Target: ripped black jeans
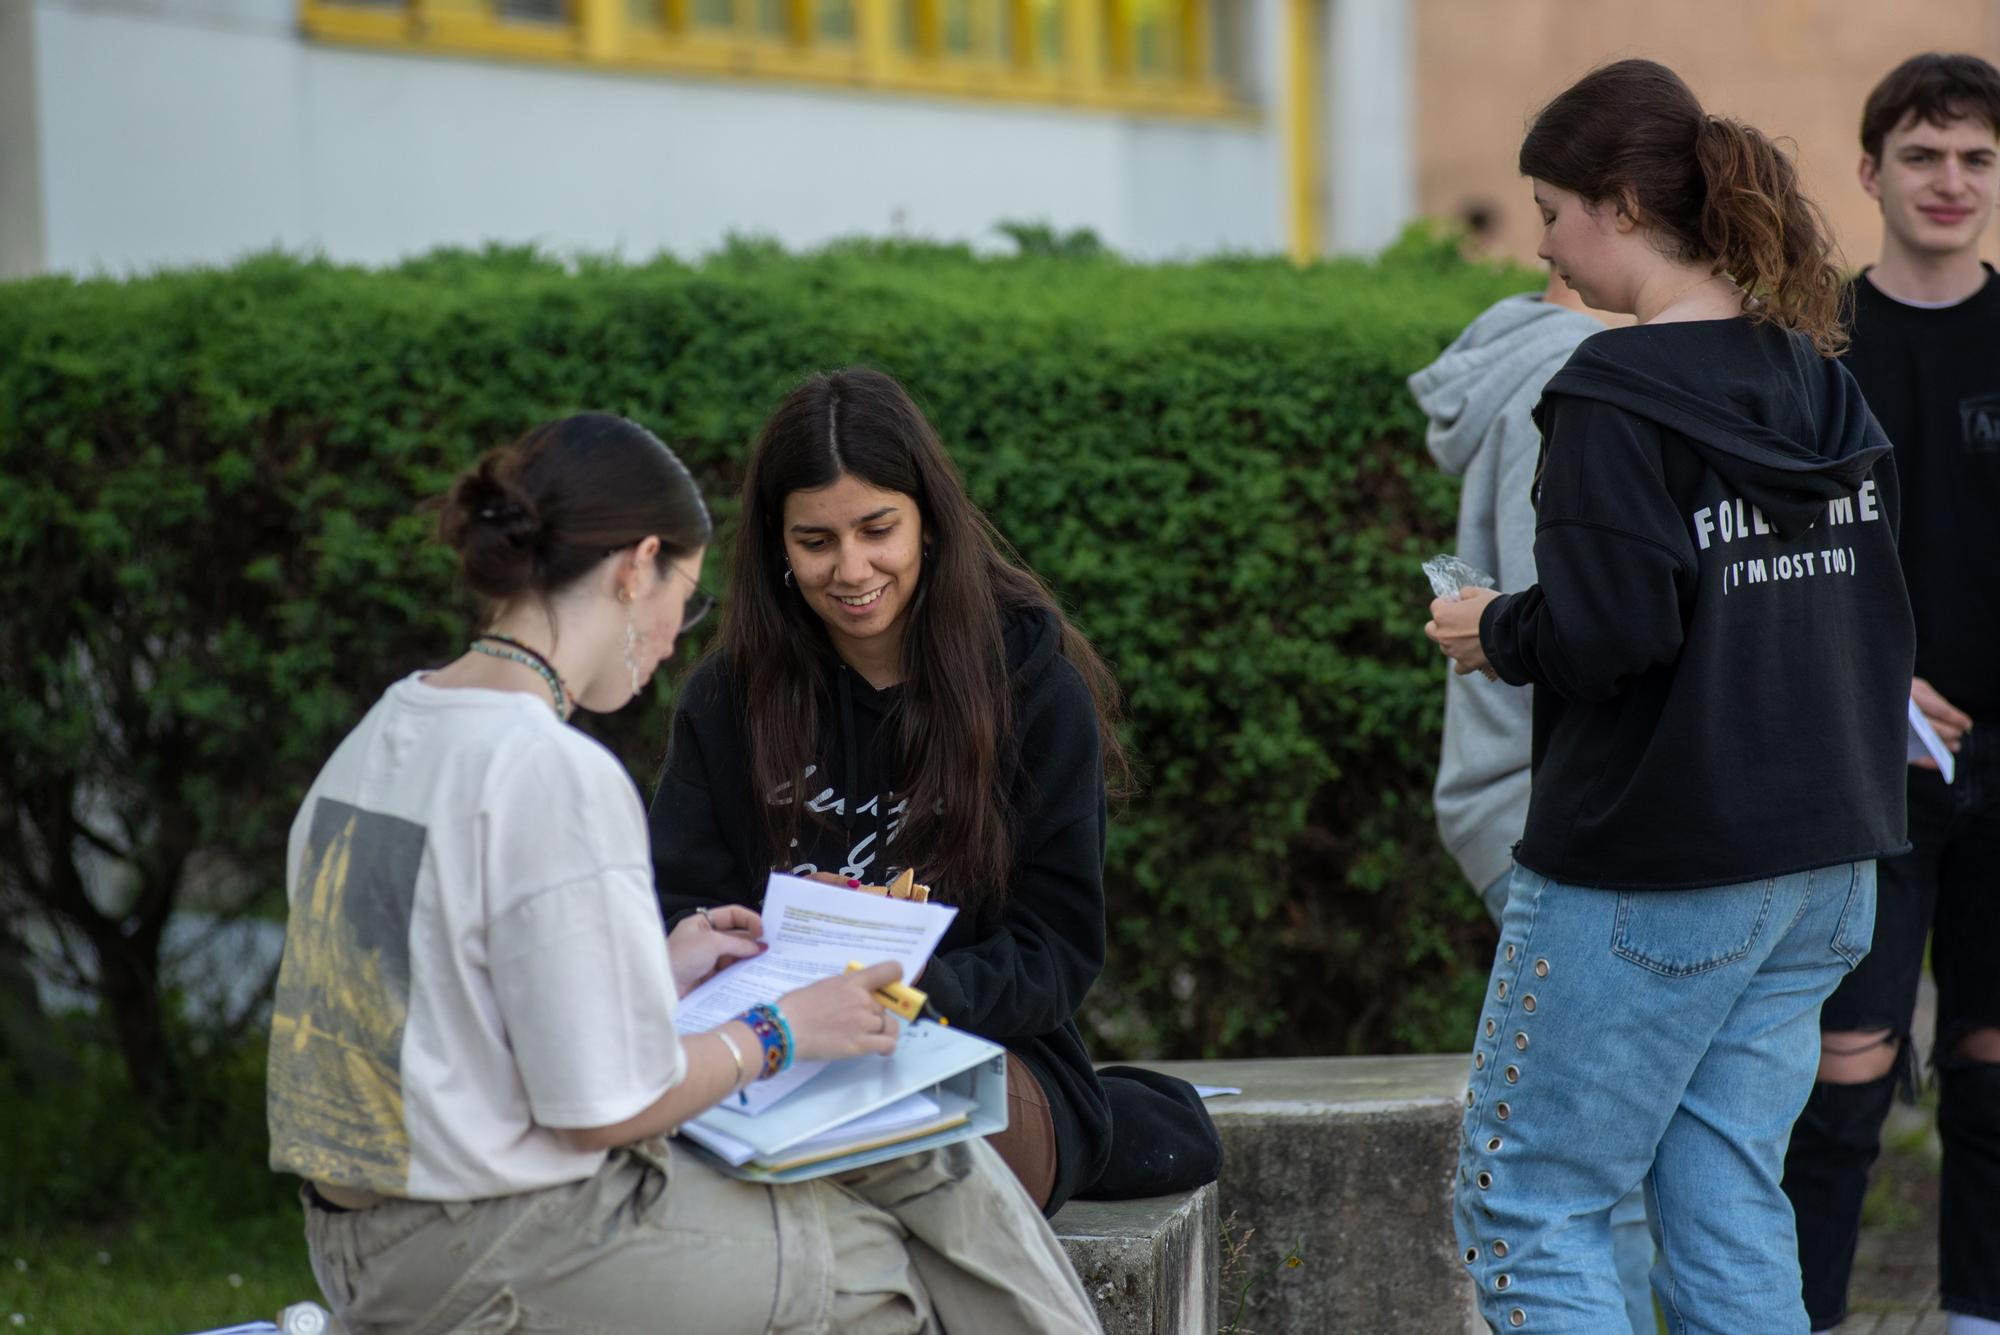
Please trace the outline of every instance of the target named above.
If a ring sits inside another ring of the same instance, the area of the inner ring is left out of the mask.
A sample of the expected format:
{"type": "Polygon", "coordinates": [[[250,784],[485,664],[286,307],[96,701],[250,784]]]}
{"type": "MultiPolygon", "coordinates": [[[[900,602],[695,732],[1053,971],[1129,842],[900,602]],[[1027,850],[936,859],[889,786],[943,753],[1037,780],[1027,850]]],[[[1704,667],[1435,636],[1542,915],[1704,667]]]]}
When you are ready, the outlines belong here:
{"type": "Polygon", "coordinates": [[[1783,1184],[1796,1212],[1805,1301],[1814,1331],[1829,1329],[1843,1319],[1866,1182],[1895,1085],[1913,1093],[1917,1074],[1909,1034],[1927,938],[1939,996],[1933,1060],[1939,1084],[1939,1128],[1944,1150],[1940,1220],[1940,1283],[1944,1309],[2000,1321],[2000,1065],[1953,1057],[1954,1044],[1974,1029],[2000,1026],[2000,736],[1966,733],[1951,786],[1932,771],[1911,770],[1908,795],[1911,854],[1879,862],[1877,919],[1872,951],[1822,1008],[1822,1032],[1839,1033],[1888,1029],[1902,1041],[1903,1055],[1889,1075],[1867,1085],[1818,1084],[1792,1135],[1783,1184]]]}

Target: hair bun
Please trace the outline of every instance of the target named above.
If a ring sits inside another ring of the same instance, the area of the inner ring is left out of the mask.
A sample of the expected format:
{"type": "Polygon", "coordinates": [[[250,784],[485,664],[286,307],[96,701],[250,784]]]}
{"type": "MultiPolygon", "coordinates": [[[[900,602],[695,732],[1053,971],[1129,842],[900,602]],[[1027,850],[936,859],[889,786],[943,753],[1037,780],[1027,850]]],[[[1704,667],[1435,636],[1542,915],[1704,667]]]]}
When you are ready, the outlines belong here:
{"type": "Polygon", "coordinates": [[[439,538],[457,553],[463,584],[486,602],[505,604],[521,596],[550,594],[570,586],[618,552],[656,536],[659,544],[656,560],[663,571],[671,559],[701,550],[712,538],[712,524],[693,477],[658,438],[638,424],[612,414],[586,411],[539,425],[511,445],[491,451],[459,475],[437,505],[439,538]]]}
{"type": "Polygon", "coordinates": [[[462,574],[468,586],[484,597],[505,600],[526,589],[535,577],[544,527],[536,506],[514,479],[517,461],[509,451],[495,451],[459,477],[445,501],[438,528],[444,541],[459,553],[462,574]]]}
{"type": "Polygon", "coordinates": [[[543,524],[530,501],[508,497],[479,507],[471,516],[474,522],[480,525],[493,527],[510,543],[517,547],[530,548],[539,542],[543,534],[543,524]]]}

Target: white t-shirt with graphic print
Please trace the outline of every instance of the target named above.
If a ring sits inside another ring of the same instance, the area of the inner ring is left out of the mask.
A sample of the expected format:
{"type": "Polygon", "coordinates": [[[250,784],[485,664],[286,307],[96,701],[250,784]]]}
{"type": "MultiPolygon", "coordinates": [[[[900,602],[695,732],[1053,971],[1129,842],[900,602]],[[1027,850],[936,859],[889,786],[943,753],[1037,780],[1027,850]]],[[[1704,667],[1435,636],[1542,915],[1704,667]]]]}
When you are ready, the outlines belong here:
{"type": "Polygon", "coordinates": [[[516,1193],[589,1177],[606,1156],[573,1148],[553,1129],[608,1125],[636,1115],[680,1081],[685,1067],[674,1027],[676,999],[653,882],[644,810],[624,767],[601,745],[559,721],[546,701],[527,694],[427,686],[418,674],[393,685],[340,746],[312,786],[291,831],[287,873],[291,908],[272,1024],[267,1101],[273,1170],[419,1200],[468,1200],[516,1193]]]}

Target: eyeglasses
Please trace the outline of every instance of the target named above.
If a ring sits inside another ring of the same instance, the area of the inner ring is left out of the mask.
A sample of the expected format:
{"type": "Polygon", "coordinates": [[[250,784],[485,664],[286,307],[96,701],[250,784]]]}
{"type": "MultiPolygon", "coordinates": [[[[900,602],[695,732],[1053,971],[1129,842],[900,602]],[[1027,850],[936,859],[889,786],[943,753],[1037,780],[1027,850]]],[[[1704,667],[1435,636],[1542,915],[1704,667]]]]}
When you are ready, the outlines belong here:
{"type": "MultiPolygon", "coordinates": [[[[689,575],[677,565],[668,564],[668,568],[690,581],[694,586],[694,591],[684,603],[680,626],[677,636],[685,633],[713,611],[718,601],[717,596],[705,589],[696,577],[689,575]]],[[[616,555],[623,549],[609,548],[604,550],[606,556],[616,555]]]]}
{"type": "Polygon", "coordinates": [[[695,591],[688,597],[684,605],[678,634],[683,635],[707,616],[718,605],[716,596],[704,589],[698,580],[676,566],[669,567],[693,583],[695,591]]]}

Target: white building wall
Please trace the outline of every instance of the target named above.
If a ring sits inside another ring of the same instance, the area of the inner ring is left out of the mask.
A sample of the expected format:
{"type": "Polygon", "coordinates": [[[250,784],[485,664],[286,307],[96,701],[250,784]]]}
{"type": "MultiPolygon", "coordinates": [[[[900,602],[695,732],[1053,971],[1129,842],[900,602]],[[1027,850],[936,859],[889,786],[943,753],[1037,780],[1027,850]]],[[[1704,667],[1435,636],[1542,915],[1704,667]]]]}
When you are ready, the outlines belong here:
{"type": "Polygon", "coordinates": [[[236,8],[161,0],[146,5],[33,1],[41,132],[45,268],[61,271],[140,270],[166,265],[223,262],[255,248],[316,243],[306,199],[303,51],[293,31],[248,3],[236,8]]]}
{"type": "Polygon", "coordinates": [[[44,249],[39,106],[35,65],[34,12],[24,0],[0,0],[0,280],[34,273],[40,268],[44,249]]]}
{"type": "Polygon", "coordinates": [[[1412,0],[1329,0],[1324,81],[1327,119],[1326,143],[1333,145],[1327,176],[1330,248],[1340,252],[1370,254],[1394,241],[1404,226],[1416,216],[1416,163],[1414,87],[1415,60],[1412,0]]]}
{"type": "MultiPolygon", "coordinates": [[[[1282,110],[1267,97],[1243,122],[1177,121],[1035,107],[810,89],[776,83],[606,73],[561,66],[374,52],[306,41],[297,33],[291,0],[0,0],[31,7],[44,269],[84,273],[227,261],[271,245],[372,265],[441,245],[535,242],[561,252],[697,255],[742,232],[805,248],[845,235],[893,233],[992,243],[996,221],[1026,219],[1094,229],[1114,248],[1142,259],[1283,247],[1282,110]]],[[[1278,85],[1265,63],[1280,0],[1244,0],[1250,89],[1278,85]]]]}

